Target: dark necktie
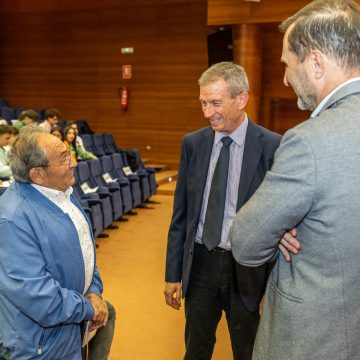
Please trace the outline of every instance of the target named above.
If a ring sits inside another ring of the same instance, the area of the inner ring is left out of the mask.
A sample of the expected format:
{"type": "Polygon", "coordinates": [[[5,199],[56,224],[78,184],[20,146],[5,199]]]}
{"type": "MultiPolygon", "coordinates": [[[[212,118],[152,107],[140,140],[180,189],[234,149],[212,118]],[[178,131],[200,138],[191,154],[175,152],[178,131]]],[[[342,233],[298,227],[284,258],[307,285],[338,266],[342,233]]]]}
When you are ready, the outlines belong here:
{"type": "Polygon", "coordinates": [[[229,137],[224,137],[221,139],[223,143],[216,165],[213,176],[209,195],[202,236],[202,242],[209,251],[213,250],[221,241],[221,237],[224,214],[228,173],[230,154],[230,150],[229,148],[233,140],[229,137]]]}

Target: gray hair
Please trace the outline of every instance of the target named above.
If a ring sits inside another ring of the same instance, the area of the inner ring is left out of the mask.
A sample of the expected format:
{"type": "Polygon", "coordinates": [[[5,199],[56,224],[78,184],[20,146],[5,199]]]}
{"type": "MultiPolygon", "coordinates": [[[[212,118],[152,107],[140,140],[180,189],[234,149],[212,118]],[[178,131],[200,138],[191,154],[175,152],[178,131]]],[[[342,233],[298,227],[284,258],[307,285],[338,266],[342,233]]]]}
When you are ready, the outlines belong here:
{"type": "Polygon", "coordinates": [[[223,79],[227,85],[229,91],[232,98],[234,98],[244,91],[249,92],[249,85],[247,75],[243,67],[240,66],[231,62],[221,62],[216,64],[215,64],[206,70],[201,76],[198,81],[199,86],[204,86],[208,84],[216,81],[220,79],[223,79]]]}
{"type": "Polygon", "coordinates": [[[280,26],[280,31],[285,32],[293,25],[289,33],[288,38],[289,49],[303,62],[310,51],[316,49],[335,61],[338,65],[350,70],[357,70],[360,65],[360,7],[354,0],[315,0],[287,19],[280,26]]]}
{"type": "Polygon", "coordinates": [[[8,158],[12,173],[15,180],[20,182],[27,183],[31,182],[29,175],[31,169],[37,167],[48,167],[48,159],[43,149],[39,146],[38,142],[40,135],[45,134],[42,129],[35,125],[30,125],[20,129],[19,137],[18,137],[9,153],[8,158]]]}

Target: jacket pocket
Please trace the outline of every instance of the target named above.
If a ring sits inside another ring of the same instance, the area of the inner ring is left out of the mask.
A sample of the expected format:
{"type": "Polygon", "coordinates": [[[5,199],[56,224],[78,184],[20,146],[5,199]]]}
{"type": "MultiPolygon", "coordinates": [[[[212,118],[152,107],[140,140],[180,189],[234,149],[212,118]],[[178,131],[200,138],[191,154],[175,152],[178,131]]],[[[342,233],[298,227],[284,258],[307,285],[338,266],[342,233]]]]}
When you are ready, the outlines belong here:
{"type": "Polygon", "coordinates": [[[37,345],[36,351],[37,353],[37,355],[42,355],[43,351],[43,343],[45,334],[45,330],[43,329],[42,329],[39,341],[37,345]]]}

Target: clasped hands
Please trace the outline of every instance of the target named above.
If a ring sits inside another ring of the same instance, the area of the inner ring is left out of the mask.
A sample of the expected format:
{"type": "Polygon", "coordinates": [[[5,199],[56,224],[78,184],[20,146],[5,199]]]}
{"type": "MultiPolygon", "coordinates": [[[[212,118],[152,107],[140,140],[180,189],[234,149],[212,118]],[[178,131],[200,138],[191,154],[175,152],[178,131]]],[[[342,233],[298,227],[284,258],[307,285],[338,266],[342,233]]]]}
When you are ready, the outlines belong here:
{"type": "Polygon", "coordinates": [[[92,321],[92,329],[97,329],[106,325],[108,320],[108,308],[106,303],[98,294],[92,293],[90,293],[84,296],[90,301],[92,306],[94,310],[94,315],[92,321]]]}

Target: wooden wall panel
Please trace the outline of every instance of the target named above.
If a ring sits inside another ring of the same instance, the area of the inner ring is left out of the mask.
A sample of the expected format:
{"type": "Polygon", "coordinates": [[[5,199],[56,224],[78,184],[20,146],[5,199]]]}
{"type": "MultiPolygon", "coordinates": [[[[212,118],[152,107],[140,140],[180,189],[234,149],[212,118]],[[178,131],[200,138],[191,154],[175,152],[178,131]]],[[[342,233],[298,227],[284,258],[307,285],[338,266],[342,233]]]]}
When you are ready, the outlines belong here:
{"type": "Polygon", "coordinates": [[[278,133],[283,134],[289,129],[304,121],[305,120],[310,118],[311,113],[308,111],[303,111],[297,108],[297,99],[277,98],[271,98],[270,105],[270,110],[269,127],[278,133]]]}
{"type": "Polygon", "coordinates": [[[40,108],[56,107],[60,109],[65,119],[87,119],[96,132],[112,132],[121,147],[138,147],[145,156],[155,161],[175,164],[178,160],[181,140],[184,134],[207,124],[203,117],[199,104],[197,79],[207,67],[207,53],[206,36],[211,32],[206,25],[206,0],[159,0],[155,1],[137,0],[128,1],[62,0],[53,1],[39,0],[5,0],[0,2],[0,97],[7,97],[13,107],[40,108]],[[129,87],[129,108],[127,112],[121,110],[117,89],[124,84],[129,87]],[[121,80],[121,68],[123,64],[132,64],[134,77],[130,80],[121,80]],[[134,54],[121,54],[121,47],[131,47],[135,49],[134,54]]]}
{"type": "Polygon", "coordinates": [[[250,96],[247,104],[246,111],[249,117],[255,122],[259,122],[260,118],[260,106],[262,91],[261,93],[262,81],[261,77],[262,71],[262,48],[263,30],[260,25],[241,24],[243,25],[235,25],[232,27],[233,37],[233,47],[234,61],[242,65],[246,71],[249,83],[250,91],[250,96]]]}
{"type": "Polygon", "coordinates": [[[260,2],[255,2],[240,0],[208,0],[208,25],[240,24],[253,23],[260,23],[279,22],[286,18],[297,11],[305,5],[311,2],[310,0],[260,0],[260,2]]]}
{"type": "MultiPolygon", "coordinates": [[[[97,0],[2,0],[0,4],[0,97],[7,97],[13,107],[59,108],[66,119],[86,119],[97,132],[112,132],[120,146],[127,147],[138,147],[146,158],[175,165],[178,160],[181,140],[185,133],[207,125],[199,107],[197,78],[207,67],[207,51],[206,36],[214,30],[207,27],[206,0],[134,0],[130,1],[110,0],[103,1],[97,0]],[[124,84],[129,88],[129,111],[121,111],[117,89],[124,84]],[[133,79],[121,80],[121,66],[130,63],[133,67],[133,79]],[[134,47],[134,54],[121,54],[121,47],[134,47]]],[[[269,23],[257,6],[262,5],[271,13],[282,14],[277,5],[279,1],[263,0],[259,3],[250,3],[240,0],[209,0],[209,19],[212,5],[220,6],[222,10],[217,13],[223,24],[229,23],[221,14],[229,4],[238,4],[240,9],[248,8],[252,19],[263,20],[262,51],[262,68],[254,79],[261,79],[260,113],[257,122],[265,126],[282,132],[285,127],[308,117],[308,113],[299,112],[296,106],[296,97],[292,89],[285,87],[282,82],[284,70],[280,60],[282,45],[282,35],[278,30],[278,23],[269,23]],[[280,102],[275,111],[273,106],[275,97],[280,102]]],[[[302,0],[280,1],[284,10],[302,7],[302,0]]]]}
{"type": "Polygon", "coordinates": [[[284,66],[280,61],[282,50],[282,42],[283,36],[278,29],[279,23],[263,25],[263,47],[262,52],[263,56],[262,69],[262,95],[260,112],[261,116],[259,123],[268,128],[274,131],[281,133],[298,123],[309,117],[309,112],[297,109],[297,99],[295,94],[291,87],[286,87],[283,82],[284,72],[284,66]]]}

